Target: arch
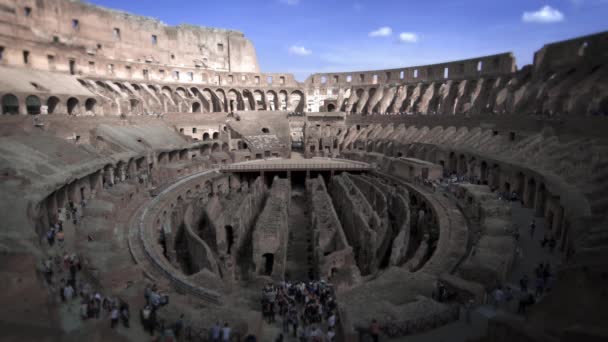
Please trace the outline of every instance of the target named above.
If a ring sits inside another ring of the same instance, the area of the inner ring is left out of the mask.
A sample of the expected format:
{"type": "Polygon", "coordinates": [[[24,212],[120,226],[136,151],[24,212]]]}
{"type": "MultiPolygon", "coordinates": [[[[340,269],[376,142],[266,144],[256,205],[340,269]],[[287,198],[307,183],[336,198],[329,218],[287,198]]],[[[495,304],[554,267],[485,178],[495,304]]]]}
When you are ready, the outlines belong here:
{"type": "Polygon", "coordinates": [[[95,107],[97,102],[96,100],[92,98],[88,98],[85,102],[85,109],[88,113],[88,111],[95,112],[95,107]]]}
{"type": "Polygon", "coordinates": [[[207,97],[196,87],[191,87],[190,90],[194,96],[196,98],[200,100],[200,111],[198,112],[212,112],[213,110],[213,106],[211,102],[211,98],[208,94],[207,97]]]}
{"type": "Polygon", "coordinates": [[[227,106],[229,111],[231,111],[244,110],[244,106],[241,94],[237,91],[235,89],[231,89],[228,91],[227,98],[227,106]]]}
{"type": "Polygon", "coordinates": [[[79,100],[76,98],[72,97],[70,98],[69,98],[67,102],[67,106],[68,114],[70,115],[74,115],[78,114],[79,106],[79,100]]]}
{"type": "Polygon", "coordinates": [[[209,155],[211,148],[210,146],[206,144],[206,145],[201,146],[201,155],[209,155]]]}
{"type": "Polygon", "coordinates": [[[288,101],[289,101],[288,94],[286,90],[280,90],[278,94],[278,102],[279,106],[278,110],[287,110],[289,104],[288,101]]]}
{"type": "Polygon", "coordinates": [[[47,107],[47,113],[49,114],[53,114],[55,111],[60,101],[58,97],[54,96],[52,96],[48,98],[46,103],[47,107]]]}
{"type": "Polygon", "coordinates": [[[129,100],[130,110],[131,114],[132,113],[138,114],[139,112],[138,110],[140,105],[140,101],[137,99],[133,99],[133,98],[129,100]]]}
{"type": "Polygon", "coordinates": [[[231,249],[233,245],[234,241],[234,231],[232,226],[230,225],[225,225],[226,244],[227,250],[227,254],[230,255],[231,253],[231,249]]]}
{"type": "Polygon", "coordinates": [[[29,95],[25,101],[27,114],[36,115],[41,113],[41,103],[40,98],[34,95],[29,95]]]}
{"type": "Polygon", "coordinates": [[[272,274],[274,262],[274,254],[270,253],[266,253],[264,254],[263,255],[264,265],[263,274],[267,276],[273,275],[272,274]]]}
{"type": "Polygon", "coordinates": [[[255,90],[253,93],[253,97],[256,105],[254,108],[256,110],[266,110],[266,104],[265,97],[263,92],[259,90],[255,90]]]}
{"type": "Polygon", "coordinates": [[[195,113],[200,113],[201,111],[201,104],[198,102],[193,102],[192,105],[192,112],[195,113]]]}
{"type": "Polygon", "coordinates": [[[219,139],[219,132],[214,132],[212,135],[212,140],[216,140],[219,139]]]}
{"type": "Polygon", "coordinates": [[[206,133],[203,133],[202,137],[203,141],[207,141],[210,140],[210,136],[208,132],[204,132],[206,133]]]}
{"type": "Polygon", "coordinates": [[[217,98],[218,98],[220,109],[218,110],[219,112],[226,111],[227,111],[227,100],[226,93],[221,89],[217,89],[215,92],[217,98]]]}
{"type": "Polygon", "coordinates": [[[278,97],[275,91],[271,90],[268,90],[266,94],[266,98],[268,103],[267,110],[272,110],[270,111],[278,110],[278,97]]]}
{"type": "Polygon", "coordinates": [[[222,107],[220,101],[218,97],[211,89],[207,88],[203,89],[201,93],[202,95],[207,97],[210,101],[210,111],[213,112],[220,112],[222,111],[222,107]]]}
{"type": "Polygon", "coordinates": [[[2,97],[2,114],[19,114],[19,102],[18,98],[15,95],[11,94],[7,94],[2,97]]]}
{"type": "Polygon", "coordinates": [[[219,152],[220,150],[220,145],[217,143],[215,143],[213,144],[211,149],[212,153],[219,152]]]}
{"type": "Polygon", "coordinates": [[[527,191],[526,206],[532,208],[535,206],[536,196],[536,182],[534,178],[530,178],[528,181],[527,186],[527,191]]]}
{"type": "Polygon", "coordinates": [[[256,102],[254,97],[251,91],[247,89],[243,89],[242,92],[245,110],[249,109],[252,110],[256,110],[256,102]]]}
{"type": "Polygon", "coordinates": [[[304,99],[304,95],[301,91],[297,90],[295,90],[290,94],[289,99],[288,109],[299,113],[304,111],[304,106],[305,102],[304,99]]]}
{"type": "Polygon", "coordinates": [[[184,98],[188,98],[188,92],[182,87],[178,87],[177,89],[176,87],[175,93],[184,98]]]}
{"type": "Polygon", "coordinates": [[[334,112],[336,110],[336,106],[332,103],[329,103],[327,106],[327,111],[330,112],[334,112]]]}
{"type": "Polygon", "coordinates": [[[482,184],[486,184],[486,183],[488,179],[488,166],[486,162],[484,161],[483,160],[480,166],[480,179],[482,183],[482,184]]]}

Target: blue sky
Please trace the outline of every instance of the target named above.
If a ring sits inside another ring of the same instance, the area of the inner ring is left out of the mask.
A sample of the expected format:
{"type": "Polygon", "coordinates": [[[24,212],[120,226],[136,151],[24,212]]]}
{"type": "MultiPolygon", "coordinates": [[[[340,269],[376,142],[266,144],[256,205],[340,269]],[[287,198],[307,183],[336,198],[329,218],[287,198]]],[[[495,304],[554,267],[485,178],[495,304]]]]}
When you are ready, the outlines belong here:
{"type": "Polygon", "coordinates": [[[156,18],[172,26],[183,23],[240,30],[255,44],[260,66],[263,72],[291,72],[300,80],[315,72],[370,70],[428,64],[504,52],[514,52],[519,67],[532,63],[533,53],[547,43],[602,31],[608,30],[608,0],[348,0],[232,0],[228,1],[186,0],[127,1],[123,0],[88,0],[92,3],[156,18]]]}

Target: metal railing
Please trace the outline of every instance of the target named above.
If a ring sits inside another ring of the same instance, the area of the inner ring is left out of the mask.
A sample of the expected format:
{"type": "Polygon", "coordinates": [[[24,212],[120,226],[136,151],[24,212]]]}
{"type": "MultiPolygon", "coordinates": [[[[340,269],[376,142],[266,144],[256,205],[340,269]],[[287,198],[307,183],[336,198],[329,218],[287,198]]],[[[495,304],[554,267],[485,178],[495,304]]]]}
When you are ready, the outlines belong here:
{"type": "Polygon", "coordinates": [[[256,164],[234,165],[220,165],[220,171],[253,171],[276,170],[282,171],[297,170],[369,170],[373,169],[369,165],[351,164],[320,163],[301,163],[296,164],[292,163],[287,163],[283,164],[256,164]]]}

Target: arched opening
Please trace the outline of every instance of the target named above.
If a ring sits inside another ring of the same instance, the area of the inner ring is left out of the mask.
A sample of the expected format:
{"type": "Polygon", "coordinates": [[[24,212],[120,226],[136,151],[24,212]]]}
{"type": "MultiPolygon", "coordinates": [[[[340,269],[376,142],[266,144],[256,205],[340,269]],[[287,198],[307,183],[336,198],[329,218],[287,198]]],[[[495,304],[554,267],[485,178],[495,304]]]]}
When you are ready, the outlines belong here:
{"type": "Polygon", "coordinates": [[[212,146],[212,153],[219,152],[220,150],[220,145],[218,143],[214,143],[212,146]]]}
{"type": "Polygon", "coordinates": [[[264,275],[268,276],[272,275],[274,260],[274,254],[270,253],[265,253],[267,254],[263,254],[264,264],[264,275]]]}
{"type": "Polygon", "coordinates": [[[525,184],[525,178],[523,173],[521,172],[519,172],[516,177],[517,181],[517,189],[513,190],[517,192],[517,196],[521,199],[523,199],[524,190],[525,184]]]}
{"type": "Polygon", "coordinates": [[[269,133],[269,129],[265,127],[264,127],[261,129],[262,133],[268,134],[269,133]]]}
{"type": "Polygon", "coordinates": [[[529,207],[533,208],[535,204],[536,196],[536,184],[534,179],[530,179],[528,182],[527,189],[528,194],[526,204],[527,207],[529,207]]]}
{"type": "Polygon", "coordinates": [[[289,101],[287,110],[291,110],[299,113],[304,111],[304,95],[302,92],[298,91],[293,91],[289,96],[288,101],[289,101]]]}
{"type": "Polygon", "coordinates": [[[210,140],[210,136],[209,133],[203,133],[202,139],[204,140],[202,141],[206,141],[210,140]]]}
{"type": "Polygon", "coordinates": [[[219,139],[219,132],[214,132],[212,136],[212,139],[215,140],[219,139]]]}
{"type": "Polygon", "coordinates": [[[2,97],[2,114],[19,114],[19,103],[18,99],[15,95],[11,94],[7,94],[2,97]]]}
{"type": "Polygon", "coordinates": [[[32,115],[36,115],[41,113],[41,102],[40,100],[37,96],[31,95],[25,99],[27,113],[32,115]]]}
{"type": "Polygon", "coordinates": [[[69,98],[67,102],[67,106],[68,114],[71,115],[76,115],[78,112],[79,100],[73,97],[71,98],[69,98]]]}
{"type": "Polygon", "coordinates": [[[94,112],[96,104],[96,100],[92,98],[90,98],[86,100],[85,105],[85,110],[88,112],[94,112]]]}
{"type": "Polygon", "coordinates": [[[201,155],[209,155],[210,150],[210,146],[208,145],[203,145],[201,148],[201,155]]]}
{"type": "Polygon", "coordinates": [[[192,112],[195,113],[201,112],[201,104],[198,102],[193,102],[192,105],[192,112]]]}
{"type": "Polygon", "coordinates": [[[488,174],[488,167],[486,162],[484,161],[483,161],[480,166],[480,179],[482,183],[483,184],[487,184],[488,174]]]}
{"type": "Polygon", "coordinates": [[[130,112],[134,113],[135,112],[136,112],[139,105],[139,100],[135,99],[130,99],[130,112]]]}
{"type": "Polygon", "coordinates": [[[331,103],[327,105],[327,111],[330,112],[334,112],[336,110],[336,106],[333,104],[331,103]]]}
{"type": "Polygon", "coordinates": [[[231,249],[233,245],[234,241],[234,236],[233,227],[230,225],[226,225],[225,228],[226,239],[227,249],[227,254],[231,255],[231,249]]]}
{"type": "Polygon", "coordinates": [[[229,152],[229,148],[228,144],[224,143],[222,145],[222,151],[227,153],[229,152]]]}
{"type": "Polygon", "coordinates": [[[60,99],[54,96],[52,96],[48,98],[47,103],[47,112],[48,114],[52,114],[55,112],[56,108],[59,103],[60,99]]]}
{"type": "Polygon", "coordinates": [[[451,152],[449,156],[449,169],[450,173],[455,173],[457,170],[457,160],[454,152],[451,152]]]}
{"type": "Polygon", "coordinates": [[[538,192],[536,203],[536,216],[541,217],[543,217],[545,212],[546,192],[545,185],[541,183],[539,187],[538,192]]]}

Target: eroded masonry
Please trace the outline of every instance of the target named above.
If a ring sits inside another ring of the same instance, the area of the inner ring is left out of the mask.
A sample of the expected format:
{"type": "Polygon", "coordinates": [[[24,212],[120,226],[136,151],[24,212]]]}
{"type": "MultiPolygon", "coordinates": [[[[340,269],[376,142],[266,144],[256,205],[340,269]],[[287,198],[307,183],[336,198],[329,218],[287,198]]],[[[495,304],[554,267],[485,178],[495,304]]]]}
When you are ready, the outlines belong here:
{"type": "Polygon", "coordinates": [[[0,300],[3,335],[18,341],[144,340],[149,335],[205,341],[218,321],[223,335],[225,322],[234,341],[254,335],[260,341],[275,341],[282,319],[341,341],[367,341],[377,326],[383,339],[433,338],[440,327],[456,341],[599,341],[607,338],[606,271],[608,256],[608,120],[608,32],[543,45],[535,54],[533,64],[517,69],[512,53],[400,69],[313,74],[300,83],[291,74],[261,73],[253,44],[239,31],[181,25],[173,28],[153,19],[68,0],[4,0],[0,2],[0,149],[2,230],[0,236],[3,289],[0,300]],[[119,324],[125,312],[134,318],[130,328],[119,324]],[[277,315],[277,323],[268,322],[271,312],[277,315]]]}

